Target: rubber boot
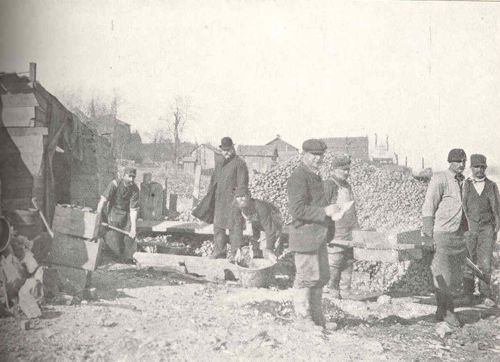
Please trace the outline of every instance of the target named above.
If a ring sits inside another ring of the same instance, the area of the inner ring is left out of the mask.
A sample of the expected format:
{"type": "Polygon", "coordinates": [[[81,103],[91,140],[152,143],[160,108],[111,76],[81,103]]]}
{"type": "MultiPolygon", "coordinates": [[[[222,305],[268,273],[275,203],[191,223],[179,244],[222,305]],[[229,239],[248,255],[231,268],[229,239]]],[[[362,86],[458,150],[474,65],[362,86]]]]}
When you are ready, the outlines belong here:
{"type": "Polygon", "coordinates": [[[475,287],[474,279],[467,278],[463,278],[463,295],[455,301],[457,305],[469,306],[473,304],[473,295],[475,287]]]}
{"type": "Polygon", "coordinates": [[[295,288],[293,294],[293,301],[295,312],[296,318],[296,322],[299,328],[310,328],[316,325],[315,324],[312,318],[311,309],[311,288],[295,288]]]}
{"type": "Polygon", "coordinates": [[[341,269],[335,267],[331,267],[330,270],[329,295],[334,299],[342,299],[340,292],[341,269]]]}
{"type": "Polygon", "coordinates": [[[446,300],[444,296],[444,293],[441,292],[441,290],[436,288],[435,290],[435,294],[437,309],[435,313],[435,319],[438,323],[443,321],[446,314],[446,310],[447,306],[446,300]]]}
{"type": "Polygon", "coordinates": [[[352,281],[353,268],[353,264],[351,263],[342,273],[344,285],[344,289],[342,291],[342,298],[345,299],[351,299],[352,297],[351,285],[352,281]]]}
{"type": "Polygon", "coordinates": [[[461,324],[459,319],[457,315],[454,311],[454,305],[453,300],[451,296],[446,296],[446,314],[444,318],[444,321],[448,324],[453,327],[460,327],[461,324]]]}
{"type": "Polygon", "coordinates": [[[322,295],[323,291],[321,287],[315,287],[311,289],[311,296],[310,300],[311,314],[312,319],[316,325],[320,326],[325,327],[326,321],[322,309],[322,295]]]}

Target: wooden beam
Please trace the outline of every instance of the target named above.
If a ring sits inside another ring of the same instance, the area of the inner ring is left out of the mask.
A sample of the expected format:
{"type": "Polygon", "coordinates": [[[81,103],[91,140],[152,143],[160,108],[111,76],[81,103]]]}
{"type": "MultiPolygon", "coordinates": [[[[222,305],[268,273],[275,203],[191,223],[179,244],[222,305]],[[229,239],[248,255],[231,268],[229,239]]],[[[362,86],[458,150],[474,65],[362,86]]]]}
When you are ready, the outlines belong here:
{"type": "Polygon", "coordinates": [[[185,268],[178,263],[184,263],[189,273],[194,273],[209,281],[221,281],[225,279],[225,269],[229,270],[237,279],[239,276],[238,267],[234,264],[229,263],[226,259],[211,259],[207,257],[185,256],[168,254],[148,253],[138,252],[133,256],[140,268],[151,267],[165,267],[174,269],[180,272],[185,272],[185,268]]]}
{"type": "Polygon", "coordinates": [[[35,107],[17,107],[15,108],[2,108],[2,116],[1,118],[5,127],[31,127],[34,125],[35,113],[35,107]]]}

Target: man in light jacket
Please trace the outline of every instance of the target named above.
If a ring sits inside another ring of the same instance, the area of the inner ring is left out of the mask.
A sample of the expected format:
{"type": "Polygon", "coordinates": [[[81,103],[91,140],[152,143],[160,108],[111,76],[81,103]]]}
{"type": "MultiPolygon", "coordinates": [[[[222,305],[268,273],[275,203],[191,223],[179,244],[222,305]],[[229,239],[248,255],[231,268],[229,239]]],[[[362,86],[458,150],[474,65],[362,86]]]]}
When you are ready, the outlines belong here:
{"type": "Polygon", "coordinates": [[[435,316],[437,321],[445,321],[452,326],[459,326],[460,323],[454,311],[451,286],[452,276],[460,272],[467,252],[464,234],[468,230],[467,221],[462,206],[462,190],[464,179],[463,172],[465,167],[466,155],[464,149],[452,149],[448,155],[449,168],[445,171],[434,173],[430,181],[422,209],[422,219],[423,223],[422,234],[434,239],[435,252],[431,266],[433,277],[437,307],[435,316]]]}

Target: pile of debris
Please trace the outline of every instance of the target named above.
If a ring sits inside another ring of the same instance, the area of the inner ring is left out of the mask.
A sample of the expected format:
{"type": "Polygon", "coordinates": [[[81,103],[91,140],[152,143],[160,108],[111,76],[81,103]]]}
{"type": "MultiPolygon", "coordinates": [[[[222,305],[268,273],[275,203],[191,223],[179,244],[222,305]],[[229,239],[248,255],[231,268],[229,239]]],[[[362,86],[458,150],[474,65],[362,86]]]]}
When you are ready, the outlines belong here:
{"type": "MultiPolygon", "coordinates": [[[[403,169],[386,169],[363,160],[353,159],[351,167],[350,180],[353,190],[358,217],[362,228],[394,233],[421,228],[421,209],[425,196],[427,183],[416,179],[408,172],[403,169]]],[[[428,256],[418,260],[395,263],[386,263],[371,261],[359,261],[355,263],[355,277],[353,281],[353,287],[375,291],[410,293],[426,292],[430,290],[431,275],[428,256]],[[363,274],[370,278],[361,278],[363,274]]],[[[255,175],[251,181],[250,186],[253,197],[270,201],[279,208],[286,223],[290,222],[291,218],[288,210],[287,181],[293,171],[299,164],[300,158],[296,157],[278,165],[266,173],[255,175]]],[[[336,156],[331,153],[327,152],[320,170],[323,179],[331,179],[333,172],[333,162],[336,156]]]]}
{"type": "MultiPolygon", "coordinates": [[[[363,229],[371,229],[397,231],[411,230],[421,227],[421,209],[425,196],[427,184],[412,177],[411,173],[398,170],[389,170],[359,159],[353,159],[351,167],[350,182],[352,186],[359,220],[363,229]]],[[[292,221],[288,210],[287,187],[287,181],[293,171],[299,164],[300,158],[296,157],[278,165],[266,173],[256,175],[251,179],[250,187],[253,197],[270,201],[280,209],[286,223],[292,221]]],[[[320,170],[323,179],[331,179],[333,172],[333,162],[336,156],[331,153],[327,152],[320,170]]]]}
{"type": "Polygon", "coordinates": [[[42,314],[40,306],[46,298],[54,298],[59,291],[57,282],[52,271],[46,266],[41,266],[38,260],[43,259],[47,252],[47,245],[50,237],[46,232],[31,240],[21,235],[17,235],[6,219],[0,217],[0,277],[1,282],[0,299],[0,315],[18,314],[21,310],[27,318],[39,318],[42,314]]]}

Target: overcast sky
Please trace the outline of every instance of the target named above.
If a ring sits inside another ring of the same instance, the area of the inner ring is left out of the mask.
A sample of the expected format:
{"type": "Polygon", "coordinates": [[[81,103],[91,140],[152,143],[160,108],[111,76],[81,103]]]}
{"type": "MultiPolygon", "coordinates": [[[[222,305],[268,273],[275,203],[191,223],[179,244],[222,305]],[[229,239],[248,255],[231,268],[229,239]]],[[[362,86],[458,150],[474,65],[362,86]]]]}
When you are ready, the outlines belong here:
{"type": "Polygon", "coordinates": [[[74,90],[87,99],[93,94],[106,98],[117,93],[122,100],[118,117],[143,134],[161,125],[159,118],[164,117],[175,95],[190,97],[196,114],[196,121],[189,124],[185,138],[192,141],[218,143],[222,136],[231,135],[237,144],[265,144],[279,134],[283,139],[299,147],[304,139],[311,137],[328,137],[388,135],[402,161],[406,155],[411,166],[420,166],[420,157],[425,157],[429,166],[444,168],[449,148],[462,147],[469,153],[485,152],[492,164],[500,164],[499,130],[500,106],[500,3],[430,2],[230,1],[111,1],[18,0],[0,2],[0,71],[27,71],[30,60],[37,63],[39,81],[56,96],[74,90]]]}

